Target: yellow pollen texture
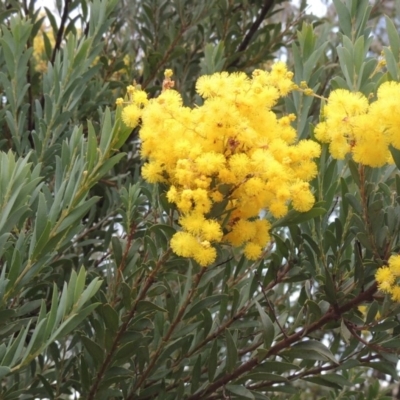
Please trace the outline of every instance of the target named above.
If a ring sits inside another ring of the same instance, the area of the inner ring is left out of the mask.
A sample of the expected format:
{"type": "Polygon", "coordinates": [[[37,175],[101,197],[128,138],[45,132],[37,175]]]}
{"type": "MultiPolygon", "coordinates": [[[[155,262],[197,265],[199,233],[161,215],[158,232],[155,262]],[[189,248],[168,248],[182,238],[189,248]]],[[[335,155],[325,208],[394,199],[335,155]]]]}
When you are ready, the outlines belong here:
{"type": "MultiPolygon", "coordinates": [[[[297,133],[291,124],[295,118],[292,114],[278,117],[272,109],[281,98],[293,90],[292,74],[283,62],[277,62],[270,71],[256,70],[250,77],[244,73],[218,73],[198,78],[195,91],[203,98],[203,104],[192,108],[184,106],[181,94],[169,85],[155,98],[148,100],[144,92],[133,90],[124,106],[122,117],[125,123],[133,128],[140,124],[141,156],[146,161],[141,174],[149,183],[164,183],[167,187],[167,200],[176,206],[180,216],[179,220],[180,230],[171,238],[171,248],[179,256],[192,258],[203,266],[211,265],[217,258],[216,244],[241,247],[248,259],[257,260],[270,240],[269,232],[271,225],[267,219],[261,219],[260,214],[280,219],[291,207],[300,212],[310,211],[315,201],[308,182],[316,176],[317,169],[313,159],[320,156],[320,147],[316,142],[309,140],[296,141],[297,133]]],[[[165,76],[170,80],[173,72],[168,70],[165,76]]]]}

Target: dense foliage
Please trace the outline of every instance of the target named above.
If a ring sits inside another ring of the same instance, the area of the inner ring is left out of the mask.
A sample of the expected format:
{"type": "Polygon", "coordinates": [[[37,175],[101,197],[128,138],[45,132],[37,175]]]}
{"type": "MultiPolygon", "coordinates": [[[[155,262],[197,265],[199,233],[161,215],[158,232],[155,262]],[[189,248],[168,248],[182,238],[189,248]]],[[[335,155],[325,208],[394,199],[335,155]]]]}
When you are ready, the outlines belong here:
{"type": "Polygon", "coordinates": [[[379,7],[364,0],[333,0],[335,12],[320,20],[310,15],[286,1],[92,0],[56,1],[54,10],[26,1],[0,1],[0,86],[2,93],[0,117],[0,399],[311,399],[388,399],[397,394],[398,371],[400,276],[400,145],[399,140],[400,42],[395,15],[383,19],[379,7]]]}

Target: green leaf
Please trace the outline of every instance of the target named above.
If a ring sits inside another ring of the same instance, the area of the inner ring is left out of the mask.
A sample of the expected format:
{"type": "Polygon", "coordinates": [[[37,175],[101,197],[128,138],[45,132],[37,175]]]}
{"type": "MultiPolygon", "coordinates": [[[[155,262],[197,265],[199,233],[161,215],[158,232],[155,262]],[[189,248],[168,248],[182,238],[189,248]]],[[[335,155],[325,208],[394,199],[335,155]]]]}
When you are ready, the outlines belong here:
{"type": "Polygon", "coordinates": [[[399,67],[398,65],[395,57],[390,49],[384,46],[383,50],[385,57],[386,63],[386,67],[391,76],[392,80],[398,81],[399,73],[399,67]]]}
{"type": "Polygon", "coordinates": [[[392,155],[394,161],[398,169],[400,170],[400,149],[397,149],[391,145],[390,144],[389,149],[392,155]]]}
{"type": "Polygon", "coordinates": [[[264,344],[265,349],[269,349],[270,348],[275,336],[275,330],[274,325],[271,320],[267,313],[264,310],[256,300],[255,303],[258,310],[261,320],[263,328],[263,332],[264,344]]]}
{"type": "Polygon", "coordinates": [[[225,332],[227,351],[226,365],[227,369],[228,372],[232,372],[235,368],[238,356],[236,344],[232,335],[229,330],[228,328],[225,332]]]}
{"type": "Polygon", "coordinates": [[[338,390],[342,389],[342,386],[324,379],[324,376],[316,376],[312,377],[306,377],[302,379],[308,382],[311,382],[318,385],[329,387],[334,389],[338,389],[338,390]]]}
{"type": "Polygon", "coordinates": [[[344,35],[351,37],[352,29],[351,15],[348,9],[344,3],[340,0],[333,0],[334,5],[339,18],[339,22],[340,28],[344,35]]]}
{"type": "Polygon", "coordinates": [[[389,39],[390,48],[393,55],[397,63],[399,61],[400,43],[400,39],[398,31],[392,19],[385,15],[386,29],[387,34],[389,39]]]}
{"type": "Polygon", "coordinates": [[[106,327],[112,331],[112,332],[116,332],[118,330],[119,324],[119,317],[117,312],[112,308],[110,304],[107,303],[102,306],[101,311],[103,315],[106,327]]]}
{"type": "Polygon", "coordinates": [[[218,295],[213,295],[208,297],[204,299],[202,299],[197,302],[190,308],[188,310],[184,317],[184,319],[190,318],[200,313],[203,309],[207,308],[209,309],[210,307],[216,303],[220,303],[222,300],[226,300],[228,298],[227,295],[223,294],[216,294],[218,295]]]}
{"type": "Polygon", "coordinates": [[[164,224],[155,224],[150,227],[149,232],[153,232],[157,234],[158,232],[162,233],[160,232],[164,233],[167,239],[170,240],[172,236],[176,233],[176,229],[168,225],[164,224]]]}
{"type": "Polygon", "coordinates": [[[248,399],[255,400],[255,398],[251,391],[247,389],[243,386],[229,384],[225,386],[227,390],[237,396],[239,396],[240,399],[248,399]]]}
{"type": "Polygon", "coordinates": [[[89,315],[93,312],[95,308],[97,308],[100,303],[95,303],[90,305],[79,311],[79,313],[71,316],[64,321],[59,327],[52,335],[48,342],[48,344],[60,338],[65,336],[82,323],[88,315],[89,315]]]}
{"type": "Polygon", "coordinates": [[[212,347],[210,353],[208,364],[208,378],[210,382],[213,382],[218,363],[218,344],[216,339],[214,339],[212,347]]]}
{"type": "Polygon", "coordinates": [[[83,344],[95,363],[97,365],[103,364],[102,363],[104,359],[104,349],[95,342],[87,337],[82,335],[81,334],[80,338],[83,344]]]}
{"type": "Polygon", "coordinates": [[[102,124],[102,128],[101,132],[99,148],[101,152],[102,155],[105,155],[108,149],[112,139],[112,132],[111,113],[109,108],[107,107],[104,114],[102,124]]]}
{"type": "Polygon", "coordinates": [[[293,364],[282,361],[264,361],[253,370],[253,372],[276,372],[282,374],[292,370],[298,370],[301,368],[297,365],[293,364]]]}
{"type": "Polygon", "coordinates": [[[302,342],[296,343],[292,345],[291,349],[298,350],[299,350],[303,352],[311,351],[309,350],[314,351],[322,356],[326,359],[333,362],[334,364],[338,364],[338,363],[331,351],[322,343],[315,340],[307,340],[302,342]]]}
{"type": "Polygon", "coordinates": [[[352,337],[351,333],[345,324],[343,320],[341,322],[340,332],[342,337],[346,344],[349,344],[350,342],[351,337],[352,337]]]}
{"type": "Polygon", "coordinates": [[[370,324],[375,318],[379,310],[379,306],[377,302],[378,301],[373,301],[370,305],[368,309],[367,315],[365,321],[366,324],[370,324]]]}
{"type": "Polygon", "coordinates": [[[191,343],[193,339],[193,335],[187,335],[189,336],[184,336],[179,338],[174,341],[173,341],[164,347],[164,350],[160,357],[158,361],[160,365],[173,353],[178,350],[180,350],[184,353],[185,352],[181,349],[188,348],[189,348],[191,343]]]}
{"type": "Polygon", "coordinates": [[[44,196],[43,193],[39,193],[39,198],[38,207],[36,215],[35,226],[35,230],[34,232],[36,239],[39,239],[45,229],[47,221],[48,213],[47,204],[44,196]]]}
{"type": "Polygon", "coordinates": [[[242,378],[237,380],[236,383],[244,383],[249,380],[258,381],[273,381],[277,383],[280,382],[289,382],[287,378],[283,376],[267,372],[253,372],[251,373],[246,375],[242,378]]]}
{"type": "Polygon", "coordinates": [[[66,229],[69,229],[78,222],[79,222],[84,215],[87,214],[90,209],[93,205],[97,203],[100,198],[96,196],[93,196],[82,204],[72,210],[66,217],[58,227],[56,233],[60,233],[66,229]]]}
{"type": "Polygon", "coordinates": [[[317,206],[307,212],[301,213],[294,210],[289,211],[289,213],[284,217],[278,220],[272,224],[272,228],[284,227],[296,225],[321,216],[327,213],[327,209],[317,206]]]}
{"type": "Polygon", "coordinates": [[[362,364],[363,366],[372,368],[391,376],[394,380],[398,380],[399,378],[395,366],[387,362],[381,361],[376,361],[378,362],[374,362],[364,363],[362,364]]]}
{"type": "Polygon", "coordinates": [[[167,310],[157,305],[152,302],[144,300],[141,301],[140,300],[137,306],[137,310],[140,314],[140,312],[151,311],[156,311],[167,312],[167,310]]]}
{"type": "Polygon", "coordinates": [[[75,281],[73,285],[71,285],[71,281],[69,285],[69,286],[73,286],[74,291],[73,296],[72,304],[73,304],[77,303],[81,296],[84,289],[86,277],[86,273],[85,268],[81,267],[76,279],[76,283],[75,281]]]}
{"type": "Polygon", "coordinates": [[[6,375],[10,373],[11,369],[9,367],[5,366],[0,366],[0,379],[1,379],[6,376],[6,375]]]}

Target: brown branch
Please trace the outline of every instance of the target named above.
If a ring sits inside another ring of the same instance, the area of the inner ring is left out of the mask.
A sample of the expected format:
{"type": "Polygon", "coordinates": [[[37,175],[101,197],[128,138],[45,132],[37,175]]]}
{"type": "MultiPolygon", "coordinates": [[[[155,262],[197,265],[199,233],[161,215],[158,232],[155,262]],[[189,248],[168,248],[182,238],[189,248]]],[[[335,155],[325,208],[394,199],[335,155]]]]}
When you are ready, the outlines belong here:
{"type": "Polygon", "coordinates": [[[266,292],[262,285],[262,284],[258,279],[258,283],[260,287],[263,294],[265,300],[277,324],[277,325],[281,332],[284,337],[287,338],[287,335],[285,331],[279,321],[275,312],[275,309],[273,305],[269,300],[267,296],[266,292]]]}
{"type": "MultiPolygon", "coordinates": [[[[252,25],[241,43],[238,47],[236,51],[238,53],[245,51],[249,44],[252,38],[255,34],[264,20],[268,13],[274,5],[275,0],[266,0],[258,16],[252,25]]],[[[236,60],[230,63],[227,68],[235,67],[239,61],[238,57],[236,60]]]]}
{"type": "Polygon", "coordinates": [[[377,289],[377,285],[375,281],[366,291],[362,292],[357,296],[345,304],[335,310],[332,306],[321,318],[310,325],[291,335],[277,343],[271,348],[261,361],[258,357],[254,357],[242,364],[233,372],[225,375],[215,381],[206,388],[189,397],[188,400],[198,400],[206,398],[207,395],[212,393],[243,374],[251,370],[259,364],[263,360],[273,355],[277,355],[280,351],[288,347],[305,336],[319,329],[328,322],[340,319],[342,314],[350,310],[359,304],[365,301],[372,300],[373,296],[377,289]]]}
{"type": "Polygon", "coordinates": [[[370,217],[368,211],[368,197],[366,192],[365,177],[365,166],[361,164],[359,166],[360,192],[360,194],[363,212],[364,221],[366,226],[368,236],[372,249],[374,255],[376,259],[383,259],[379,252],[374,235],[373,229],[372,229],[370,217]]]}
{"type": "Polygon", "coordinates": [[[159,73],[159,69],[166,63],[171,53],[187,29],[189,27],[185,25],[182,25],[177,35],[166,51],[165,50],[164,55],[162,59],[157,65],[154,69],[153,73],[142,83],[142,89],[145,89],[150,82],[154,79],[157,73],[159,73]]]}
{"type": "MultiPolygon", "coordinates": [[[[32,63],[28,61],[27,66],[26,78],[28,86],[28,101],[29,105],[28,116],[28,139],[30,143],[32,149],[34,149],[34,141],[32,135],[32,131],[34,127],[33,109],[34,103],[31,78],[32,78],[32,63]]],[[[24,0],[24,11],[27,17],[29,15],[29,8],[26,0],[24,0]]],[[[32,40],[30,36],[26,44],[28,49],[32,47],[32,40]]]]}
{"type": "Polygon", "coordinates": [[[377,344],[376,344],[369,342],[357,334],[356,330],[352,323],[349,321],[345,321],[345,325],[349,330],[352,335],[353,336],[360,342],[365,346],[376,352],[380,353],[384,352],[388,353],[399,354],[399,350],[396,349],[386,348],[377,344]]]}
{"type": "MultiPolygon", "coordinates": [[[[222,333],[233,323],[243,316],[249,308],[253,305],[252,298],[248,304],[244,306],[234,315],[227,321],[219,327],[216,331],[209,335],[200,343],[194,348],[185,355],[184,358],[188,358],[194,354],[210,341],[218,337],[222,333]]],[[[269,290],[273,288],[277,284],[281,282],[284,278],[287,272],[289,271],[290,267],[289,262],[282,271],[278,275],[276,279],[268,284],[263,290],[269,290]]],[[[176,366],[177,362],[173,364],[172,368],[176,366]]]]}
{"type": "Polygon", "coordinates": [[[136,226],[135,222],[133,222],[130,227],[127,240],[126,246],[119,265],[118,266],[115,279],[114,286],[113,295],[110,297],[113,298],[112,305],[113,306],[115,306],[116,302],[116,294],[125,268],[128,255],[132,245],[134,235],[136,231],[136,226]]]}
{"type": "Polygon", "coordinates": [[[65,28],[65,24],[66,24],[69,12],[69,5],[71,1],[72,0],[65,0],[65,2],[63,12],[61,19],[60,26],[57,33],[55,45],[53,49],[53,52],[50,60],[51,64],[54,64],[56,56],[57,51],[60,49],[63,36],[65,28]]]}
{"type": "MultiPolygon", "coordinates": [[[[296,373],[286,378],[290,381],[294,381],[312,375],[320,375],[324,371],[335,370],[341,368],[341,364],[337,365],[336,364],[332,364],[327,366],[322,366],[301,372],[296,373]]],[[[267,387],[271,387],[272,385],[278,383],[275,381],[270,381],[266,382],[261,382],[253,384],[246,386],[248,389],[252,390],[259,389],[267,387]]],[[[377,355],[370,355],[359,360],[362,363],[367,363],[380,357],[377,355]]],[[[346,360],[342,360],[342,364],[343,362],[346,360]]]]}
{"type": "MultiPolygon", "coordinates": [[[[180,364],[182,360],[188,358],[194,354],[198,351],[204,346],[212,340],[216,338],[220,335],[234,322],[243,316],[248,309],[254,304],[251,300],[247,305],[243,306],[240,310],[214,332],[206,337],[205,339],[192,350],[187,353],[180,358],[174,361],[174,363],[170,367],[171,371],[180,364]]],[[[283,281],[287,273],[290,269],[290,265],[288,262],[281,271],[277,275],[276,279],[268,284],[263,290],[268,290],[272,289],[275,285],[283,281]]],[[[189,376],[170,385],[165,390],[170,391],[178,386],[180,382],[187,382],[192,378],[189,376]]],[[[245,354],[248,352],[253,351],[255,344],[254,344],[245,349],[239,350],[238,354],[241,355],[245,354]]],[[[208,368],[202,369],[202,373],[207,372],[208,368]]],[[[151,399],[153,396],[149,396],[144,399],[151,399]]],[[[262,343],[257,343],[257,346],[255,348],[259,347],[262,343]]]]}
{"type": "Polygon", "coordinates": [[[112,358],[116,351],[121,340],[122,336],[128,328],[129,324],[131,320],[135,314],[139,301],[143,300],[154,281],[157,273],[168,257],[170,253],[170,249],[168,249],[166,253],[160,259],[157,263],[153,271],[150,273],[145,282],[142,290],[136,299],[129,313],[125,316],[125,322],[121,326],[116,335],[113,343],[111,348],[108,353],[106,358],[102,364],[91,387],[88,395],[87,400],[95,400],[97,391],[99,386],[108,367],[112,360],[112,358]]]}
{"type": "Polygon", "coordinates": [[[156,363],[165,345],[169,340],[182,318],[188,306],[191,302],[194,294],[196,293],[198,284],[200,283],[201,278],[205,272],[207,268],[202,268],[196,276],[195,280],[191,289],[190,290],[175,319],[172,323],[164,337],[162,339],[157,349],[153,354],[150,362],[145,371],[141,375],[138,381],[135,385],[131,393],[127,398],[127,400],[134,400],[135,394],[135,390],[139,389],[146,379],[156,363]]]}

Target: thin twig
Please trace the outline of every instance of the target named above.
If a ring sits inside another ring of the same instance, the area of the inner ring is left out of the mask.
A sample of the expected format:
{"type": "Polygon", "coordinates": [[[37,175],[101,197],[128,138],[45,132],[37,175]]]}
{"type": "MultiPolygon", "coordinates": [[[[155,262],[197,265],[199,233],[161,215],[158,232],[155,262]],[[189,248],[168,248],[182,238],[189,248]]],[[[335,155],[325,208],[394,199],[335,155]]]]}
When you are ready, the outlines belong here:
{"type": "Polygon", "coordinates": [[[69,5],[71,1],[72,0],[65,0],[64,6],[63,13],[61,17],[60,25],[57,33],[55,45],[53,49],[52,55],[51,58],[51,64],[54,64],[57,52],[60,49],[66,24],[69,12],[69,5]]]}
{"type": "Polygon", "coordinates": [[[195,280],[192,287],[189,292],[176,317],[170,326],[167,332],[162,339],[156,351],[152,354],[150,362],[145,371],[141,374],[139,379],[131,393],[127,398],[127,400],[133,400],[135,395],[135,391],[140,388],[154,367],[162,351],[165,347],[165,345],[170,339],[172,335],[185,313],[188,306],[191,302],[194,294],[196,293],[198,285],[202,277],[206,270],[206,268],[201,268],[200,272],[196,276],[195,280]]]}
{"type": "MultiPolygon", "coordinates": [[[[273,6],[276,0],[266,0],[258,16],[254,22],[245,36],[243,40],[238,47],[236,52],[239,53],[245,51],[249,44],[251,40],[259,28],[261,24],[270,10],[273,6]]],[[[238,58],[232,62],[227,68],[235,67],[239,62],[239,58],[238,58]]]]}
{"type": "Polygon", "coordinates": [[[225,375],[215,381],[207,387],[193,395],[188,397],[188,400],[198,400],[206,398],[207,395],[212,393],[243,374],[251,370],[259,364],[265,359],[273,355],[277,355],[282,350],[289,347],[303,337],[319,329],[328,322],[340,319],[342,314],[350,310],[357,305],[365,301],[371,300],[373,295],[377,289],[377,285],[376,282],[365,291],[355,297],[347,303],[336,309],[332,307],[321,318],[310,325],[291,335],[272,346],[265,356],[261,360],[256,356],[241,365],[231,373],[225,375]]]}
{"type": "Polygon", "coordinates": [[[287,338],[287,335],[285,331],[281,325],[275,313],[275,310],[272,304],[269,300],[261,282],[258,279],[258,283],[266,301],[276,322],[278,326],[278,327],[285,338],[287,338]]]}
{"type": "Polygon", "coordinates": [[[169,256],[171,250],[169,248],[160,259],[157,263],[153,271],[149,275],[146,280],[140,293],[136,298],[134,303],[131,309],[124,319],[125,321],[121,326],[116,335],[113,343],[108,353],[106,358],[102,364],[91,387],[88,395],[87,400],[94,400],[100,384],[107,369],[112,360],[112,358],[117,350],[121,339],[123,335],[126,331],[130,323],[136,312],[137,308],[139,302],[144,299],[149,289],[153,283],[156,275],[161,267],[169,256]]]}

